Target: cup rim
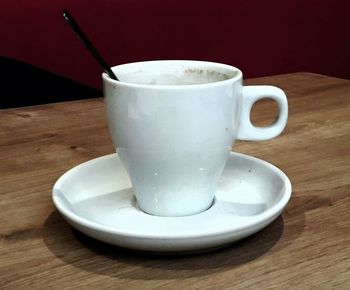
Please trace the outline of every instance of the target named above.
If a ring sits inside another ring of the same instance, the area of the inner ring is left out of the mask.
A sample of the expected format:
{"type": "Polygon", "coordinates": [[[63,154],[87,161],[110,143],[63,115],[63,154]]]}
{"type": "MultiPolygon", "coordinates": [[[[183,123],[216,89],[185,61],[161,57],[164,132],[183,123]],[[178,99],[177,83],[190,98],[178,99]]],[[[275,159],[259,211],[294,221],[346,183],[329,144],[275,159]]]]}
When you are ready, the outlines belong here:
{"type": "Polygon", "coordinates": [[[205,65],[210,65],[230,70],[236,73],[233,77],[223,80],[212,82],[196,84],[169,85],[149,84],[141,84],[121,81],[112,79],[103,71],[102,76],[103,82],[106,82],[115,86],[120,86],[134,88],[162,89],[194,89],[201,88],[214,87],[226,85],[230,83],[233,83],[241,79],[242,79],[243,75],[242,71],[236,67],[226,64],[216,62],[196,60],[148,60],[150,61],[145,61],[131,62],[117,65],[110,68],[115,72],[116,69],[130,65],[158,63],[160,62],[167,63],[177,62],[190,63],[194,64],[195,63],[205,65]]]}

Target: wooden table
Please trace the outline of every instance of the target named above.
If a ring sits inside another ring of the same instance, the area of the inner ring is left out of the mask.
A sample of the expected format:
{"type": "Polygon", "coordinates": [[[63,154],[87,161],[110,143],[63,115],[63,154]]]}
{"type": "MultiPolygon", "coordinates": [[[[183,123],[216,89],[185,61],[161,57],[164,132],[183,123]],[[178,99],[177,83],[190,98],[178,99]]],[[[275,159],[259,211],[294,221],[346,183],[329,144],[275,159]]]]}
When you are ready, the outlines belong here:
{"type": "MultiPolygon", "coordinates": [[[[113,152],[113,148],[107,130],[102,99],[85,100],[0,111],[0,289],[35,289],[90,288],[94,289],[113,288],[143,289],[158,288],[189,289],[268,289],[350,289],[350,81],[308,73],[297,73],[248,80],[245,84],[270,84],[278,86],[285,90],[289,98],[290,116],[287,128],[279,138],[264,142],[237,142],[234,149],[266,160],[278,166],[290,177],[293,187],[292,199],[282,216],[264,230],[227,248],[201,255],[169,258],[142,255],[96,241],[72,229],[61,217],[55,209],[51,200],[51,189],[58,177],[70,168],[84,161],[113,152]]],[[[254,111],[255,123],[268,123],[271,119],[271,113],[266,112],[271,104],[262,102],[254,111]]]]}

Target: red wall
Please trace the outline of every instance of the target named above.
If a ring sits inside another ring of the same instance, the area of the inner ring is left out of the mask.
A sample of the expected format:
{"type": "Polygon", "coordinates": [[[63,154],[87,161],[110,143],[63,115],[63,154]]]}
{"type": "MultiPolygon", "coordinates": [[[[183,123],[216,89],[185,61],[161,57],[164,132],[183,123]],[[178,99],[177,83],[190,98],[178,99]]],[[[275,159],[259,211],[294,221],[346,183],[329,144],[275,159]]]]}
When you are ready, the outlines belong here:
{"type": "Polygon", "coordinates": [[[60,11],[64,8],[70,10],[100,51],[111,65],[134,61],[154,59],[195,59],[217,61],[231,64],[241,68],[246,77],[250,77],[298,71],[309,71],[346,78],[350,79],[350,19],[350,1],[346,0],[323,1],[319,0],[262,1],[256,0],[208,0],[123,0],[48,1],[41,0],[29,1],[2,0],[0,6],[0,55],[23,61],[85,84],[100,88],[100,68],[85,50],[64,21],[60,11]]]}

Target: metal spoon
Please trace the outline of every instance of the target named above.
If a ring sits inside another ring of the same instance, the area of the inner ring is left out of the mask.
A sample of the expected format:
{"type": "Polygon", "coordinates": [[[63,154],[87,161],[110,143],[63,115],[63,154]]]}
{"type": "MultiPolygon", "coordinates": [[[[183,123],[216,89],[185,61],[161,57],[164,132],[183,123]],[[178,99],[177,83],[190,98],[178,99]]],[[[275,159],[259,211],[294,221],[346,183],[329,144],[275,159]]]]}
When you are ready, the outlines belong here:
{"type": "Polygon", "coordinates": [[[118,80],[117,76],[114,74],[110,67],[98,52],[91,42],[82,30],[78,24],[72,16],[67,10],[63,10],[63,16],[71,28],[83,44],[92,55],[103,68],[104,70],[108,75],[111,79],[118,80]]]}

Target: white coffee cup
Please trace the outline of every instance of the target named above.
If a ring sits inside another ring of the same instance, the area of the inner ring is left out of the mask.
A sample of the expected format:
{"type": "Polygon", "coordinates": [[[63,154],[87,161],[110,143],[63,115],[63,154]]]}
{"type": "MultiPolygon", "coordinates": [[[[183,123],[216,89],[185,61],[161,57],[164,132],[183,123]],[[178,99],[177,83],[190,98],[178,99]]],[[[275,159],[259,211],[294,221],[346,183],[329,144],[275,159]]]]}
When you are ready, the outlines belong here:
{"type": "Polygon", "coordinates": [[[200,61],[164,60],[166,61],[152,61],[123,64],[112,68],[120,81],[113,80],[103,73],[103,83],[107,115],[110,133],[115,147],[129,175],[139,207],[149,214],[163,216],[181,216],[194,214],[208,209],[213,202],[215,189],[235,140],[264,140],[274,138],[282,132],[287,122],[288,108],[286,96],[281,89],[271,86],[242,86],[242,72],[235,67],[223,64],[200,61]],[[272,125],[263,128],[254,126],[250,120],[250,112],[253,104],[261,98],[271,98],[277,102],[279,110],[278,117],[272,125]]]}

